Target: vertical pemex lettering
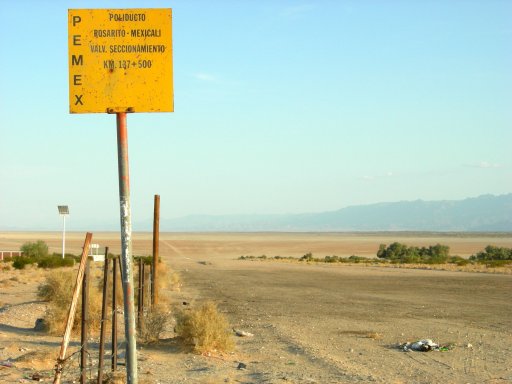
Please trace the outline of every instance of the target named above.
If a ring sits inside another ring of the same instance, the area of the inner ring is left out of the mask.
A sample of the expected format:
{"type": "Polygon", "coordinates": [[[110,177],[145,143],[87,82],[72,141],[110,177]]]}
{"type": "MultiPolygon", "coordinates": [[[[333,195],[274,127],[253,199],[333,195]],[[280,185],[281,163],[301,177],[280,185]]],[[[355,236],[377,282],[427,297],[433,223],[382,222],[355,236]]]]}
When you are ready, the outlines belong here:
{"type": "Polygon", "coordinates": [[[83,94],[78,94],[81,90],[77,89],[72,87],[83,87],[83,73],[79,73],[84,66],[84,56],[81,48],[77,48],[82,46],[82,38],[83,36],[80,30],[80,24],[82,23],[82,19],[81,15],[71,14],[70,17],[70,35],[71,39],[70,44],[71,66],[70,70],[71,74],[70,90],[70,106],[72,103],[75,107],[84,106],[83,94]]]}
{"type": "Polygon", "coordinates": [[[74,15],[72,19],[72,25],[75,26],[79,23],[81,22],[81,17],[77,15],[74,15]]]}
{"type": "Polygon", "coordinates": [[[80,74],[78,74],[73,76],[74,85],[78,86],[81,85],[82,85],[82,75],[80,74]]]}
{"type": "Polygon", "coordinates": [[[78,57],[73,54],[72,57],[72,65],[83,65],[83,55],[79,55],[78,57]]]}

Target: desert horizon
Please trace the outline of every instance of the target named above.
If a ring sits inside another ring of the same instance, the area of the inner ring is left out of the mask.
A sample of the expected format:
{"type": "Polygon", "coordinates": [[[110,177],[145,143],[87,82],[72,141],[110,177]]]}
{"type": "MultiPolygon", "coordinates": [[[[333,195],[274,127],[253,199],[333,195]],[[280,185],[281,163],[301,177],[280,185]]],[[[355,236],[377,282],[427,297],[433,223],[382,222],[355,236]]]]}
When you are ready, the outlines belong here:
{"type": "MultiPolygon", "coordinates": [[[[368,257],[376,256],[379,245],[398,242],[413,246],[426,246],[438,244],[449,245],[451,255],[467,257],[482,250],[488,245],[512,248],[512,234],[501,232],[492,233],[446,232],[417,232],[406,232],[160,232],[160,255],[170,257],[180,254],[194,256],[206,251],[222,257],[236,257],[244,255],[290,256],[299,257],[310,251],[320,257],[329,255],[348,256],[354,255],[368,257]]],[[[18,250],[24,242],[42,240],[48,244],[50,252],[62,252],[62,232],[52,231],[0,231],[0,251],[18,250]]],[[[110,231],[93,232],[93,243],[99,244],[101,249],[108,246],[111,253],[120,254],[120,232],[110,231]]],[[[132,247],[134,255],[152,255],[152,232],[132,232],[132,247]]],[[[66,252],[80,255],[86,231],[66,232],[66,252]]]]}

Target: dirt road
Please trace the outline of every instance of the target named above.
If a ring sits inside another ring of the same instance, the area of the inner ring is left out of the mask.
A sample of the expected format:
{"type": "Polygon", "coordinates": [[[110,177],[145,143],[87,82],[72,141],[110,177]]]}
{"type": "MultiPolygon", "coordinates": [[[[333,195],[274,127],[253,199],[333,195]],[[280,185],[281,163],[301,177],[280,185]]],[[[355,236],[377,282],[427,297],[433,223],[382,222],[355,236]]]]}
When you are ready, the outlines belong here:
{"type": "Polygon", "coordinates": [[[190,261],[181,265],[184,285],[194,289],[195,298],[202,300],[208,298],[218,302],[236,328],[246,329],[256,335],[254,339],[243,341],[243,349],[251,358],[248,369],[258,382],[292,382],[341,383],[348,382],[411,383],[461,383],[512,382],[512,372],[509,364],[512,360],[512,327],[510,297],[512,282],[511,276],[439,271],[392,269],[376,267],[298,265],[294,264],[251,261],[215,262],[204,264],[190,261]],[[403,352],[396,348],[398,344],[426,338],[445,344],[454,344],[456,349],[446,352],[403,352]]]}

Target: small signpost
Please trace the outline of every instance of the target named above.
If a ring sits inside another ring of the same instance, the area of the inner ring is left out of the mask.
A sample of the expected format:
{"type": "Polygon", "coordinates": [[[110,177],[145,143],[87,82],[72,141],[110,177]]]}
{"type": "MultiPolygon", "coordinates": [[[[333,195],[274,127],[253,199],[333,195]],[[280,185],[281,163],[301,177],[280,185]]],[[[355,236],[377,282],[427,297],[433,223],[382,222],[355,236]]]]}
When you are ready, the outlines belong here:
{"type": "Polygon", "coordinates": [[[130,189],[129,182],[128,145],[126,114],[136,112],[173,112],[172,19],[172,9],[68,9],[68,16],[69,113],[105,113],[116,114],[120,207],[121,231],[121,262],[124,302],[127,384],[137,384],[137,369],[132,261],[130,189]]]}

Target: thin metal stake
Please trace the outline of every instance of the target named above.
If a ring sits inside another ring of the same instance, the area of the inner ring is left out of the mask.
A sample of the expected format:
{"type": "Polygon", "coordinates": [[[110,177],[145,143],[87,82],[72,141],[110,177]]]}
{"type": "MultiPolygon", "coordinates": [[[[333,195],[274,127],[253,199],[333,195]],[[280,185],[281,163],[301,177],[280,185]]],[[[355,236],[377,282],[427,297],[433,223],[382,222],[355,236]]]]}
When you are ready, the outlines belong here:
{"type": "Polygon", "coordinates": [[[137,365],[136,336],[136,328],[134,310],[134,299],[132,261],[132,237],[129,172],[128,153],[128,141],[126,113],[116,113],[117,131],[118,153],[119,192],[120,200],[121,236],[121,263],[123,288],[126,348],[126,362],[127,384],[138,384],[137,365]]]}
{"type": "Polygon", "coordinates": [[[117,291],[117,271],[118,259],[117,257],[113,259],[113,265],[112,272],[113,276],[112,293],[112,330],[111,334],[112,340],[111,344],[112,346],[112,358],[111,367],[112,371],[117,371],[117,301],[116,297],[117,291]]]}
{"type": "Polygon", "coordinates": [[[141,300],[142,307],[141,314],[141,330],[144,322],[145,296],[146,284],[146,266],[143,260],[142,263],[142,281],[141,300]]]}
{"type": "Polygon", "coordinates": [[[106,318],[108,299],[109,268],[108,251],[108,247],[105,248],[104,271],[103,280],[102,303],[102,312],[100,334],[99,356],[98,371],[97,384],[103,384],[103,374],[105,342],[105,334],[106,318]]]}
{"type": "Polygon", "coordinates": [[[143,266],[143,262],[142,258],[139,259],[138,268],[138,314],[137,318],[138,322],[138,329],[140,330],[142,329],[142,325],[143,303],[143,277],[144,271],[143,266]]]}
{"type": "Polygon", "coordinates": [[[87,339],[88,335],[88,325],[89,315],[88,306],[89,290],[90,268],[90,264],[89,260],[87,260],[84,274],[83,278],[82,289],[82,308],[81,315],[82,313],[81,326],[81,337],[80,370],[81,374],[80,381],[81,384],[87,384],[87,363],[88,341],[87,339]]]}
{"type": "Polygon", "coordinates": [[[151,293],[151,300],[153,307],[158,304],[157,276],[158,265],[159,259],[159,233],[160,211],[160,196],[155,194],[154,199],[154,211],[153,234],[153,257],[152,270],[151,293]]]}

